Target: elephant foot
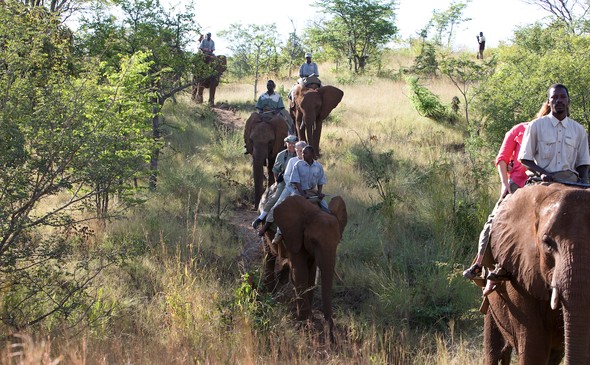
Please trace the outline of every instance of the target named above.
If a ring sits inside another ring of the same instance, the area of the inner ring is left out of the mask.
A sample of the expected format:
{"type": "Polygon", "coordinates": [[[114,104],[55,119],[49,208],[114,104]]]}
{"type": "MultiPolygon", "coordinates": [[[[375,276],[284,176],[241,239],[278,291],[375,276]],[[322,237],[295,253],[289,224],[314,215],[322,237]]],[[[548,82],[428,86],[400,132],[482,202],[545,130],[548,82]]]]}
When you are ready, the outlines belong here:
{"type": "Polygon", "coordinates": [[[197,95],[195,99],[196,103],[200,104],[203,103],[203,97],[201,95],[197,95]]]}

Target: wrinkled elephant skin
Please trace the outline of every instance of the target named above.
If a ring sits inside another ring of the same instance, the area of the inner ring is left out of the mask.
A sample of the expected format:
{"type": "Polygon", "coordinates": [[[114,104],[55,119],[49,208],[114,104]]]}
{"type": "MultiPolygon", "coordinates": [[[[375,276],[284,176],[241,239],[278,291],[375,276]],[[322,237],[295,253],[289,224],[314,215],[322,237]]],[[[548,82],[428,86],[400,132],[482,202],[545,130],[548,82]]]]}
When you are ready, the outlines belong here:
{"type": "Polygon", "coordinates": [[[323,122],[342,99],[344,94],[342,90],[332,86],[324,86],[317,89],[308,88],[299,86],[293,91],[293,106],[291,110],[292,116],[295,121],[299,139],[304,140],[314,147],[317,155],[321,152],[319,146],[323,122]]]}
{"type": "Polygon", "coordinates": [[[280,229],[283,237],[281,255],[285,257],[291,270],[291,276],[295,289],[297,317],[300,321],[311,317],[311,304],[315,282],[316,267],[320,269],[321,275],[321,293],[324,317],[329,325],[331,338],[333,339],[332,298],[332,287],[334,275],[337,248],[347,223],[347,216],[346,205],[340,196],[333,197],[329,203],[330,214],[321,210],[317,204],[310,202],[301,196],[290,196],[275,208],[274,212],[275,222],[280,229]]]}
{"type": "Polygon", "coordinates": [[[484,337],[488,364],[496,364],[505,353],[500,352],[514,348],[518,354],[519,364],[558,364],[565,355],[565,365],[589,364],[590,334],[590,293],[588,289],[590,282],[590,191],[575,187],[568,187],[558,183],[544,184],[521,188],[502,203],[494,219],[490,244],[494,259],[504,268],[513,274],[513,278],[504,284],[499,284],[497,289],[488,296],[489,308],[485,318],[486,323],[484,337]]]}
{"type": "Polygon", "coordinates": [[[246,122],[244,133],[244,141],[246,148],[246,152],[252,155],[252,167],[254,183],[254,208],[257,208],[264,190],[264,166],[267,166],[267,175],[268,187],[274,183],[274,177],[272,170],[277,154],[285,148],[284,138],[288,136],[288,127],[284,119],[280,115],[275,116],[271,119],[264,119],[257,113],[252,113],[246,122]]]}

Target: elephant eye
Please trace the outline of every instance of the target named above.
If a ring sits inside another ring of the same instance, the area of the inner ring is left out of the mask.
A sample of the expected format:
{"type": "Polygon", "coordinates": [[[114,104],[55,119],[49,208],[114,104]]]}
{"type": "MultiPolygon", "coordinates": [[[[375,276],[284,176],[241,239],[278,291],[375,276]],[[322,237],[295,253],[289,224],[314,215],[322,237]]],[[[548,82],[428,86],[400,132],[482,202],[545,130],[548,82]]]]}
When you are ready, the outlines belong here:
{"type": "Polygon", "coordinates": [[[555,241],[551,236],[547,235],[543,235],[542,240],[543,247],[549,252],[552,252],[556,250],[557,249],[557,245],[555,241]]]}

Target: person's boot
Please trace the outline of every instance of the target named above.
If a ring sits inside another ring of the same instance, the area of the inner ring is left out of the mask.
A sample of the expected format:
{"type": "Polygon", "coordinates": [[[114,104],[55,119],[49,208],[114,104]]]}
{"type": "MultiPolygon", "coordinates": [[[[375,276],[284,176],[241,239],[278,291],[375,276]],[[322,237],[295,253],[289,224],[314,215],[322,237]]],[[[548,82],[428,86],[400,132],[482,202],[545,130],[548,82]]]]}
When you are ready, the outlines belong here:
{"type": "Polygon", "coordinates": [[[263,226],[258,233],[258,236],[262,237],[267,230],[269,229],[272,224],[272,222],[268,222],[267,220],[263,226]]]}

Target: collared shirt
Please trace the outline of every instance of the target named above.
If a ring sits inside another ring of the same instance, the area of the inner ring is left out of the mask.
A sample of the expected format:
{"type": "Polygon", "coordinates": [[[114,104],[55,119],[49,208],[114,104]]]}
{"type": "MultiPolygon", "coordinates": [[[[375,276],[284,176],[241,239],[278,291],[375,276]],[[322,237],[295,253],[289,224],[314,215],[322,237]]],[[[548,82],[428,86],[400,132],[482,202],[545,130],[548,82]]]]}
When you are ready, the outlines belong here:
{"type": "Polygon", "coordinates": [[[215,44],[213,40],[211,39],[209,40],[205,38],[205,39],[202,40],[200,44],[199,49],[205,52],[207,52],[211,53],[215,51],[215,44]]]}
{"type": "Polygon", "coordinates": [[[286,176],[286,170],[287,164],[291,158],[295,157],[297,156],[296,152],[290,153],[287,148],[277,154],[273,167],[272,171],[276,174],[285,173],[286,176]]]}
{"type": "Polygon", "coordinates": [[[266,92],[260,96],[256,104],[255,108],[263,112],[268,110],[273,111],[278,111],[285,108],[282,99],[280,95],[276,93],[270,95],[266,92]]]}
{"type": "Polygon", "coordinates": [[[295,163],[290,179],[290,184],[300,183],[303,190],[307,190],[312,189],[316,187],[316,185],[325,185],[327,181],[324,172],[322,165],[318,162],[314,160],[312,164],[308,164],[305,160],[300,160],[295,163]]]}
{"type": "Polygon", "coordinates": [[[319,73],[318,69],[317,64],[313,62],[309,63],[309,65],[306,61],[305,64],[304,62],[300,68],[299,73],[300,78],[301,77],[307,77],[313,74],[314,74],[319,77],[319,73]]]}
{"type": "Polygon", "coordinates": [[[567,117],[560,121],[551,114],[540,118],[531,122],[525,132],[523,137],[522,146],[518,156],[518,160],[534,160],[537,165],[551,173],[555,172],[568,170],[575,171],[576,168],[583,165],[590,165],[590,158],[588,142],[588,136],[584,127],[572,119],[567,117]]]}
{"type": "Polygon", "coordinates": [[[292,175],[293,169],[295,165],[299,160],[300,159],[297,156],[290,158],[286,166],[284,175],[284,179],[286,186],[286,188],[290,188],[290,184],[291,180],[290,179],[292,175]]]}
{"type": "Polygon", "coordinates": [[[506,133],[501,147],[495,161],[496,167],[500,161],[504,161],[508,165],[512,160],[513,164],[512,170],[508,173],[511,180],[520,187],[523,187],[528,177],[526,173],[526,167],[518,161],[518,155],[521,148],[522,141],[528,121],[524,123],[521,123],[514,126],[506,133]]]}

